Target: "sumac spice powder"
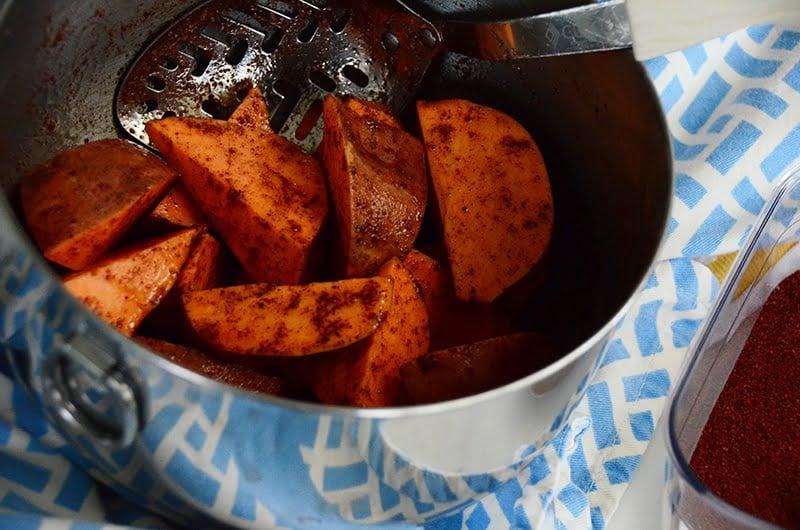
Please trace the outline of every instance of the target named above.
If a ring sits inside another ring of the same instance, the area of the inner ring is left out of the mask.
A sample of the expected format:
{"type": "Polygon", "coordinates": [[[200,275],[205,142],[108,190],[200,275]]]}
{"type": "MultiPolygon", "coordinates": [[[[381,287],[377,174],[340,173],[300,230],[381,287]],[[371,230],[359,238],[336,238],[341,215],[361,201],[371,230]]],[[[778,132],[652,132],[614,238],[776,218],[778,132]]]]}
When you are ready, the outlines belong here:
{"type": "Polygon", "coordinates": [[[770,294],[711,413],[691,460],[691,468],[708,488],[729,503],[760,518],[788,528],[800,529],[800,270],[781,282],[770,294]]]}

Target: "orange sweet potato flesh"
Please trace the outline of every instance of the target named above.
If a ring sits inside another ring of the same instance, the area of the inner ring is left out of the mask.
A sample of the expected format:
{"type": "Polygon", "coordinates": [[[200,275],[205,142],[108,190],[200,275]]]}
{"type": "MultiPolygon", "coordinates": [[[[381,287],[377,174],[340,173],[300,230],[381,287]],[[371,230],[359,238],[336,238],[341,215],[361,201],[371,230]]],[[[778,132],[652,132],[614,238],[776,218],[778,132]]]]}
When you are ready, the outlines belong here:
{"type": "Polygon", "coordinates": [[[149,313],[139,328],[139,333],[184,343],[192,344],[198,340],[187,323],[181,298],[182,293],[186,292],[224,287],[230,284],[234,271],[234,261],[228,250],[213,236],[207,233],[201,233],[196,239],[193,247],[183,267],[179,273],[173,288],[159,305],[149,313]]]}
{"type": "Polygon", "coordinates": [[[391,279],[393,283],[393,301],[380,328],[369,338],[344,350],[322,354],[313,359],[316,364],[310,371],[311,387],[322,403],[366,407],[398,406],[405,403],[404,391],[399,376],[399,368],[406,363],[414,360],[428,351],[429,343],[428,314],[422,294],[408,271],[397,258],[393,258],[376,273],[391,279]]]}
{"type": "Polygon", "coordinates": [[[286,285],[299,283],[307,274],[315,241],[326,217],[328,204],[324,176],[318,162],[286,139],[264,130],[216,120],[192,118],[169,118],[148,122],[146,129],[153,144],[174,168],[179,169],[181,181],[212,225],[254,281],[286,285]]]}
{"type": "Polygon", "coordinates": [[[254,128],[261,128],[271,132],[268,109],[265,100],[261,91],[258,87],[252,87],[228,119],[229,122],[236,123],[245,127],[254,128]]]}
{"type": "Polygon", "coordinates": [[[430,403],[458,398],[486,391],[514,381],[545,367],[556,359],[556,351],[553,345],[545,336],[535,333],[519,333],[489,339],[475,343],[429,353],[403,366],[400,371],[405,390],[416,404],[430,403]]]}
{"type": "Polygon", "coordinates": [[[418,101],[417,110],[427,155],[429,169],[435,193],[457,297],[463,300],[491,302],[532,269],[545,253],[551,240],[554,220],[553,201],[548,175],[540,151],[528,132],[516,121],[502,112],[464,100],[455,99],[430,102],[418,101]]]}
{"type": "Polygon", "coordinates": [[[137,223],[139,232],[146,233],[152,233],[176,230],[206,223],[205,218],[184,189],[180,184],[175,184],[147,215],[137,223]]]}
{"type": "Polygon", "coordinates": [[[127,231],[166,191],[176,178],[176,173],[155,156],[129,142],[117,139],[109,139],[88,143],[64,152],[32,170],[21,180],[21,206],[26,223],[33,237],[47,259],[73,270],[82,270],[93,263],[125,235],[127,231]]]}
{"type": "Polygon", "coordinates": [[[456,298],[450,273],[446,266],[425,254],[414,249],[404,258],[403,263],[420,286],[428,311],[430,323],[430,349],[435,350],[444,349],[511,333],[512,325],[507,316],[493,305],[461,301],[456,298]]]}
{"type": "Polygon", "coordinates": [[[157,306],[173,286],[181,269],[189,254],[194,240],[201,229],[191,228],[114,253],[90,268],[67,276],[63,279],[66,289],[100,317],[126,335],[132,335],[146,315],[157,306]]]}
{"type": "Polygon", "coordinates": [[[231,385],[255,392],[290,397],[295,393],[293,388],[282,378],[237,363],[230,359],[222,359],[201,350],[152,338],[138,336],[134,339],[139,343],[172,362],[200,374],[231,385]]]}
{"type": "Polygon", "coordinates": [[[188,292],[198,290],[204,290],[221,287],[227,284],[232,268],[232,263],[227,250],[215,237],[207,233],[202,233],[198,237],[192,250],[178,276],[175,287],[180,292],[188,292]]]}
{"type": "Polygon", "coordinates": [[[392,282],[385,277],[314,283],[300,286],[275,286],[267,284],[254,284],[184,293],[182,299],[188,321],[194,332],[209,346],[222,351],[249,355],[300,356],[344,347],[375,333],[391,303],[392,282]]]}
{"type": "Polygon", "coordinates": [[[382,125],[403,129],[400,121],[395,117],[385,105],[357,98],[350,97],[344,100],[344,106],[361,120],[376,122],[382,125]]]}
{"type": "Polygon", "coordinates": [[[323,141],[320,147],[321,157],[327,174],[334,212],[334,228],[336,236],[336,270],[348,278],[369,275],[393,256],[402,256],[410,250],[420,230],[427,199],[427,178],[423,149],[420,141],[399,127],[395,119],[378,105],[352,101],[347,103],[330,95],[323,103],[324,121],[323,141]]]}

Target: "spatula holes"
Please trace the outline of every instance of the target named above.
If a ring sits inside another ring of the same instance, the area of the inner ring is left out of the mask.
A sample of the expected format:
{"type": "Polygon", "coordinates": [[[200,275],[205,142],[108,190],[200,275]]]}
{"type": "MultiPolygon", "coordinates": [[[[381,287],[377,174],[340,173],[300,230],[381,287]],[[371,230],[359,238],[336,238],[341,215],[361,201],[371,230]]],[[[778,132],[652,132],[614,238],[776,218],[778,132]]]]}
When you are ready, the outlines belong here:
{"type": "Polygon", "coordinates": [[[230,109],[218,101],[213,99],[209,99],[202,102],[201,106],[202,110],[212,118],[217,119],[227,119],[231,113],[230,109]]]}
{"type": "Polygon", "coordinates": [[[429,48],[433,48],[438,44],[438,39],[435,34],[430,28],[425,28],[420,31],[420,37],[423,44],[429,48]]]}
{"type": "Polygon", "coordinates": [[[150,90],[158,93],[163,91],[166,87],[166,83],[164,79],[157,75],[152,75],[147,78],[145,83],[146,87],[150,90]]]}
{"type": "Polygon", "coordinates": [[[288,120],[295,108],[301,96],[300,90],[291,83],[282,79],[278,79],[273,85],[272,89],[282,100],[275,110],[270,120],[270,126],[273,131],[280,131],[288,120]]]}
{"type": "MultiPolygon", "coordinates": [[[[241,26],[255,33],[263,36],[261,43],[261,49],[266,53],[273,53],[278,47],[284,35],[284,30],[271,25],[264,25],[251,16],[236,10],[228,10],[223,13],[224,18],[241,26]]],[[[247,47],[247,41],[242,44],[247,47]]]]}
{"type": "Polygon", "coordinates": [[[382,36],[382,44],[385,49],[390,52],[394,52],[398,49],[400,44],[398,37],[394,33],[387,31],[382,36]]]}
{"type": "Polygon", "coordinates": [[[207,50],[201,48],[187,43],[178,43],[177,48],[178,52],[193,59],[194,61],[194,66],[190,74],[195,77],[201,77],[210,64],[210,56],[207,50]]]}
{"type": "Polygon", "coordinates": [[[323,111],[322,100],[315,100],[307,110],[295,131],[295,138],[299,141],[304,141],[315,127],[321,116],[323,111]]]}
{"type": "Polygon", "coordinates": [[[312,70],[309,76],[309,81],[316,86],[323,90],[327,92],[334,92],[336,88],[336,84],[334,80],[324,73],[318,70],[312,70]]]}
{"type": "Polygon", "coordinates": [[[227,10],[223,12],[223,18],[229,21],[244,27],[252,31],[261,35],[265,35],[267,30],[265,28],[258,20],[249,15],[237,10],[227,10]]]}
{"type": "Polygon", "coordinates": [[[296,18],[298,12],[295,7],[285,2],[278,0],[257,0],[258,5],[267,10],[277,15],[290,20],[296,18]]]}
{"type": "Polygon", "coordinates": [[[319,22],[315,19],[310,19],[306,24],[300,31],[297,36],[297,39],[300,43],[307,44],[311,42],[316,34],[319,26],[319,22]]]}
{"type": "Polygon", "coordinates": [[[236,90],[236,96],[237,102],[242,102],[246,97],[250,91],[254,86],[249,82],[239,86],[236,90]]]}
{"type": "Polygon", "coordinates": [[[161,117],[163,119],[172,117],[176,117],[178,115],[173,111],[167,111],[163,113],[161,117]]]}
{"type": "Polygon", "coordinates": [[[264,39],[262,42],[262,50],[266,53],[272,53],[276,51],[282,40],[284,35],[284,31],[271,25],[266,31],[264,39]]]}
{"type": "Polygon", "coordinates": [[[339,8],[335,11],[331,22],[329,26],[332,32],[336,34],[341,33],[345,28],[350,18],[350,14],[348,10],[339,8]]]}
{"type": "Polygon", "coordinates": [[[238,65],[244,58],[248,48],[248,43],[246,39],[238,38],[234,39],[227,54],[226,53],[225,61],[231,65],[238,65]]]}
{"type": "Polygon", "coordinates": [[[155,99],[149,99],[144,102],[142,109],[142,114],[148,114],[154,111],[158,108],[158,101],[155,99]]]}
{"type": "Polygon", "coordinates": [[[211,40],[227,46],[230,45],[231,36],[215,27],[211,26],[206,26],[201,29],[200,33],[205,37],[211,40]]]}
{"type": "Polygon", "coordinates": [[[369,83],[369,78],[365,72],[356,67],[352,65],[345,65],[342,70],[342,75],[356,85],[362,88],[366,87],[369,83]]]}
{"type": "Polygon", "coordinates": [[[246,40],[240,37],[235,37],[212,26],[206,26],[201,29],[201,34],[211,40],[219,43],[228,48],[225,59],[228,64],[237,65],[244,57],[247,50],[248,44],[246,40]]]}
{"type": "Polygon", "coordinates": [[[171,72],[177,70],[178,66],[178,62],[175,58],[166,56],[161,58],[160,62],[160,66],[164,69],[171,72]]]}

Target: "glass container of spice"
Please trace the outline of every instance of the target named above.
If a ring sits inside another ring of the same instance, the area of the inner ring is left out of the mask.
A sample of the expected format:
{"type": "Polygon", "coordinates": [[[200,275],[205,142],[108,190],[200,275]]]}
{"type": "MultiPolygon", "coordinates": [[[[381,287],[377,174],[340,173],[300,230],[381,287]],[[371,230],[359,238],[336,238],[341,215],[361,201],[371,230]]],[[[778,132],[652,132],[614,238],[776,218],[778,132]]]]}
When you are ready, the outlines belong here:
{"type": "Polygon", "coordinates": [[[752,228],[747,242],[734,262],[716,302],[692,344],[684,371],[670,403],[666,432],[668,457],[662,522],[665,529],[704,529],[800,528],[800,166],[789,172],[752,228]]]}

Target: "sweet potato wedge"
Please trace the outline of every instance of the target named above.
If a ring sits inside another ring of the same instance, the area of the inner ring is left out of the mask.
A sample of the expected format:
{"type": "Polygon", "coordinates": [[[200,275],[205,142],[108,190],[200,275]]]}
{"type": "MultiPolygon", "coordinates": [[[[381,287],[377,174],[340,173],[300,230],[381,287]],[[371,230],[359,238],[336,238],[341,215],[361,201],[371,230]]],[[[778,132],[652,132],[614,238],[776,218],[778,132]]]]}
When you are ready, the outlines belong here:
{"type": "Polygon", "coordinates": [[[300,356],[344,347],[375,333],[391,303],[392,297],[392,282],[386,278],[376,278],[344,280],[298,286],[274,286],[266,284],[254,284],[186,293],[182,296],[184,308],[190,325],[199,338],[215,349],[240,354],[282,356],[300,356]]]}
{"type": "Polygon", "coordinates": [[[446,266],[425,254],[414,249],[404,258],[403,263],[420,286],[428,311],[430,323],[430,349],[438,350],[475,342],[511,333],[513,327],[508,317],[493,305],[474,302],[463,302],[456,298],[450,273],[446,266]]]}
{"type": "Polygon", "coordinates": [[[311,368],[311,387],[323,403],[367,407],[395,406],[403,404],[405,400],[399,374],[399,367],[428,352],[429,341],[428,318],[426,306],[418,287],[408,271],[397,258],[393,258],[380,268],[377,274],[391,279],[393,283],[393,300],[384,321],[373,335],[363,341],[341,351],[325,353],[315,357],[316,365],[311,368]]]}
{"type": "Polygon", "coordinates": [[[175,287],[180,292],[186,292],[211,289],[225,286],[228,282],[232,267],[232,260],[228,252],[215,237],[207,233],[199,235],[193,248],[178,276],[175,287]]]}
{"type": "Polygon", "coordinates": [[[68,275],[63,281],[66,289],[100,317],[126,335],[132,335],[145,316],[157,306],[173,286],[181,269],[189,254],[194,240],[200,231],[200,228],[189,228],[176,233],[117,252],[86,270],[68,275]]]}
{"type": "Polygon", "coordinates": [[[178,276],[174,286],[160,304],[149,313],[140,326],[139,333],[181,343],[192,344],[197,341],[187,322],[181,299],[182,293],[197,290],[204,290],[228,286],[234,272],[235,263],[228,250],[214,237],[207,233],[201,233],[196,239],[195,243],[178,276]]]}
{"type": "Polygon", "coordinates": [[[64,152],[34,169],[23,178],[21,184],[21,206],[26,223],[33,237],[47,259],[73,270],[82,270],[93,263],[121,238],[140,216],[159,200],[176,178],[176,173],[155,156],[129,142],[116,139],[109,139],[88,143],[64,152]]]}
{"type": "Polygon", "coordinates": [[[139,343],[172,362],[200,374],[228,384],[252,391],[257,392],[288,397],[292,397],[295,391],[284,379],[237,363],[231,359],[222,359],[201,350],[148,337],[138,336],[133,338],[139,343]]]}
{"type": "Polygon", "coordinates": [[[475,343],[429,353],[401,367],[400,372],[404,388],[415,404],[421,404],[449,400],[486,391],[517,380],[553,362],[556,358],[556,349],[544,335],[533,333],[519,333],[489,339],[475,343]]]}
{"type": "Polygon", "coordinates": [[[332,95],[324,100],[324,127],[321,156],[327,174],[334,212],[334,228],[336,236],[336,269],[348,278],[369,275],[393,256],[402,256],[409,251],[420,229],[427,199],[427,179],[423,149],[420,141],[399,127],[393,117],[376,104],[356,103],[345,103],[332,95]]]}
{"type": "Polygon", "coordinates": [[[462,300],[491,302],[529,271],[547,251],[552,234],[554,218],[553,200],[546,168],[538,148],[528,132],[516,121],[502,112],[464,100],[445,100],[433,102],[418,101],[417,109],[439,212],[457,297],[462,300]]]}
{"type": "Polygon", "coordinates": [[[307,272],[314,244],[327,213],[327,196],[324,177],[318,162],[286,139],[264,130],[216,120],[189,118],[168,118],[149,122],[146,128],[152,143],[181,174],[181,181],[210,222],[254,281],[286,285],[299,283],[307,272]]]}
{"type": "Polygon", "coordinates": [[[359,118],[365,121],[372,121],[384,125],[397,128],[402,128],[400,121],[393,115],[387,107],[381,104],[360,99],[359,98],[349,97],[344,100],[345,107],[359,118]]]}
{"type": "Polygon", "coordinates": [[[261,128],[271,132],[268,109],[265,100],[261,91],[258,87],[252,87],[247,94],[228,119],[229,122],[236,123],[245,127],[252,128],[261,128]]]}
{"type": "Polygon", "coordinates": [[[137,233],[152,234],[162,232],[172,231],[205,223],[205,218],[181,184],[175,184],[147,215],[137,223],[137,233]]]}

